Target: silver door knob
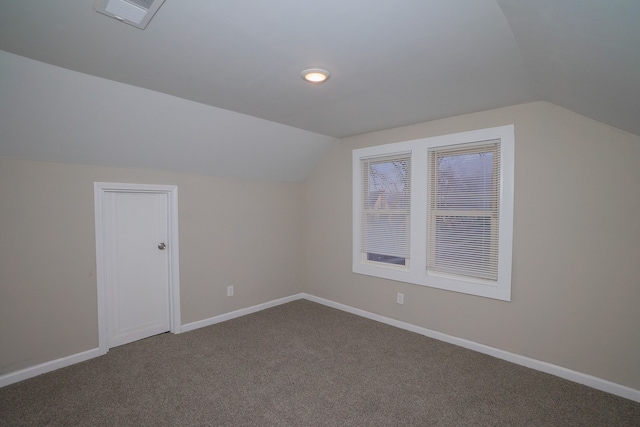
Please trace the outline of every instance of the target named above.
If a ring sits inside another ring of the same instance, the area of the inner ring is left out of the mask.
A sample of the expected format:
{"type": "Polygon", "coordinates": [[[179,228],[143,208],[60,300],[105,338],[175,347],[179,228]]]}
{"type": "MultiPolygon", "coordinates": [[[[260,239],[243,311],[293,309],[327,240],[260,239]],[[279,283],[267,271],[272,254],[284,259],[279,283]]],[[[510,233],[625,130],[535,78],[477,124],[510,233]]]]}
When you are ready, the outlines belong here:
{"type": "Polygon", "coordinates": [[[158,244],[158,249],[163,250],[167,247],[166,246],[164,242],[160,242],[162,243],[158,244]]]}

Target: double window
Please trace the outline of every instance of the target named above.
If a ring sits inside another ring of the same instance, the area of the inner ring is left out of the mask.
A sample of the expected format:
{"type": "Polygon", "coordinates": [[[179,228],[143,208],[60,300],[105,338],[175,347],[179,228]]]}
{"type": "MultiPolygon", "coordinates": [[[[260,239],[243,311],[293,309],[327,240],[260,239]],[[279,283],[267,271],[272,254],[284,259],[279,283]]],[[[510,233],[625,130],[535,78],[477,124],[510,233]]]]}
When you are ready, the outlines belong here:
{"type": "Polygon", "coordinates": [[[353,233],[353,272],[504,300],[510,300],[513,209],[514,126],[501,127],[353,150],[353,233]]]}

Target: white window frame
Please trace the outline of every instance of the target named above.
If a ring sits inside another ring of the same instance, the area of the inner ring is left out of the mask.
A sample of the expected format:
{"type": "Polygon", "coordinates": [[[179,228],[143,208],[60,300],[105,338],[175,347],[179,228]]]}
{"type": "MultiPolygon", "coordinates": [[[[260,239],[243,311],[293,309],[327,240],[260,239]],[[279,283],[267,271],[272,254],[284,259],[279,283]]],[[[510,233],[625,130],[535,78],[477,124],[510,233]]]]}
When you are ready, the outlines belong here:
{"type": "Polygon", "coordinates": [[[382,145],[353,150],[352,160],[353,164],[353,272],[382,278],[506,301],[511,301],[512,243],[513,237],[514,173],[515,149],[514,125],[497,127],[382,145]],[[427,240],[428,166],[428,149],[435,147],[446,147],[464,144],[477,143],[500,139],[500,190],[498,276],[496,281],[431,272],[427,268],[427,258],[428,244],[427,240]],[[405,266],[394,265],[371,261],[367,261],[361,250],[362,180],[361,160],[366,158],[393,155],[402,153],[411,153],[411,210],[410,263],[405,266]]]}

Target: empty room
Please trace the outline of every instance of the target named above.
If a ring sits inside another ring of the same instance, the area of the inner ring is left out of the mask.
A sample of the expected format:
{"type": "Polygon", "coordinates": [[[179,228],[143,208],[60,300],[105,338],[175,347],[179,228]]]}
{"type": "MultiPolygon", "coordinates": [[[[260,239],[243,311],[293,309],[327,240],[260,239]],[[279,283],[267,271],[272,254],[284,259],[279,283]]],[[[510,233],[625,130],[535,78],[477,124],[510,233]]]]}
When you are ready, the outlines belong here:
{"type": "Polygon", "coordinates": [[[36,425],[235,426],[291,425],[542,426],[639,426],[640,419],[640,3],[635,0],[330,0],[322,2],[283,0],[0,0],[0,426],[36,425]]]}

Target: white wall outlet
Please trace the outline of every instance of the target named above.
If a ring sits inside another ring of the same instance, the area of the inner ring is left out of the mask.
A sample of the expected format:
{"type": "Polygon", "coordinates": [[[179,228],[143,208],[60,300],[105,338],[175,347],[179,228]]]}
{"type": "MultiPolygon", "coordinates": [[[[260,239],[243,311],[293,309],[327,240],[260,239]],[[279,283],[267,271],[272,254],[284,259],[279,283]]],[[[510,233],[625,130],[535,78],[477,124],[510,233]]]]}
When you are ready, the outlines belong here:
{"type": "Polygon", "coordinates": [[[234,294],[234,286],[232,285],[228,286],[227,287],[227,296],[233,296],[234,294]]]}
{"type": "Polygon", "coordinates": [[[404,294],[399,292],[397,294],[397,300],[396,300],[398,304],[403,304],[404,302],[404,294]]]}

